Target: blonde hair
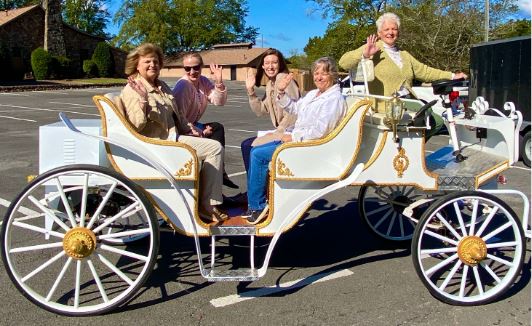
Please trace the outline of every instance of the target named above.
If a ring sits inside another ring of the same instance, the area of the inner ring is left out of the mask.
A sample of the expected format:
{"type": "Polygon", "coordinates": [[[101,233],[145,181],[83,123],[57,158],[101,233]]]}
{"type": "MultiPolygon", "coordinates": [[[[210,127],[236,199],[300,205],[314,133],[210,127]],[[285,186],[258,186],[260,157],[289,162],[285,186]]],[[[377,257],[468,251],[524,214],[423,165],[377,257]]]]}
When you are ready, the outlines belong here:
{"type": "Polygon", "coordinates": [[[383,14],[376,20],[377,31],[380,31],[382,28],[383,23],[386,21],[390,21],[394,22],[397,26],[398,30],[400,27],[400,18],[394,13],[388,12],[383,14]]]}
{"type": "Polygon", "coordinates": [[[183,66],[184,64],[184,60],[188,58],[195,58],[199,60],[200,61],[200,65],[203,66],[204,64],[203,60],[201,56],[198,52],[187,52],[189,53],[185,53],[182,58],[183,62],[183,66]]]}
{"type": "Polygon", "coordinates": [[[160,67],[161,69],[163,67],[163,63],[164,57],[162,50],[159,46],[151,43],[144,43],[139,46],[130,52],[127,56],[125,64],[125,75],[130,76],[137,73],[137,67],[140,56],[146,56],[155,54],[158,58],[160,67]]]}

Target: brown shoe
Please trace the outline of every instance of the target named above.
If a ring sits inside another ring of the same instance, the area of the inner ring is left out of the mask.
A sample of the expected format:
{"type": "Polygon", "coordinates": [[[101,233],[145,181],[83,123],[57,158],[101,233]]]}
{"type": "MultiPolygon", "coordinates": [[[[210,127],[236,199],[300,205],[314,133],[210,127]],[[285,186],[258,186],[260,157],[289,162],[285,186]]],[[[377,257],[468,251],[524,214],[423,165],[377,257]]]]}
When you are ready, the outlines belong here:
{"type": "Polygon", "coordinates": [[[200,208],[198,211],[200,218],[204,221],[208,223],[219,223],[224,221],[228,219],[228,215],[220,211],[216,206],[212,206],[211,210],[209,213],[206,209],[200,208]]]}

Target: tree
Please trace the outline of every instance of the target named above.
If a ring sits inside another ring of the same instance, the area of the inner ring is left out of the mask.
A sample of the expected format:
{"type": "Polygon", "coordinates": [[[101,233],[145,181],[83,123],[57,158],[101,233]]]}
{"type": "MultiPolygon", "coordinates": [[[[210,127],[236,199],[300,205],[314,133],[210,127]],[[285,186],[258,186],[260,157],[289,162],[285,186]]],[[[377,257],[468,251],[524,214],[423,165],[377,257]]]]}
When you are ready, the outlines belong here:
{"type": "Polygon", "coordinates": [[[185,51],[206,49],[217,43],[246,42],[255,42],[258,32],[257,28],[245,26],[245,18],[248,11],[245,0],[131,0],[125,0],[114,18],[114,22],[122,24],[119,33],[114,41],[117,46],[127,49],[144,42],[151,42],[160,45],[164,52],[170,54],[185,51]]]}
{"type": "Polygon", "coordinates": [[[0,11],[10,10],[12,9],[19,8],[32,5],[41,3],[41,0],[9,0],[11,1],[0,0],[0,11]]]}
{"type": "Polygon", "coordinates": [[[502,39],[521,36],[530,36],[531,32],[531,21],[523,19],[521,20],[511,20],[493,30],[492,35],[492,40],[502,39]]]}
{"type": "Polygon", "coordinates": [[[92,56],[92,60],[97,67],[99,77],[110,77],[113,73],[113,61],[111,52],[110,47],[106,42],[99,42],[96,47],[92,56]]]}
{"type": "Polygon", "coordinates": [[[90,34],[104,37],[108,37],[104,30],[105,30],[106,25],[110,18],[110,15],[106,8],[108,1],[106,0],[64,0],[62,5],[64,22],[90,34]]]}

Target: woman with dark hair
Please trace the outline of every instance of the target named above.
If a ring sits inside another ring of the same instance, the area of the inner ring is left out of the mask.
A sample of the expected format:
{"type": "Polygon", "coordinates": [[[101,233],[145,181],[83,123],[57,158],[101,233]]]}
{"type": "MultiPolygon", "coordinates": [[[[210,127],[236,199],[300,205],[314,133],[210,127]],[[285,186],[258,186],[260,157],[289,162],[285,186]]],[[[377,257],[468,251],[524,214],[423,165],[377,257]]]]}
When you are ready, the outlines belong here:
{"type": "MultiPolygon", "coordinates": [[[[286,131],[290,131],[293,127],[296,119],[295,115],[285,112],[282,108],[278,106],[275,100],[278,95],[277,87],[280,80],[282,80],[289,72],[285,59],[281,52],[275,49],[268,49],[261,57],[255,72],[250,68],[247,73],[246,86],[251,110],[258,116],[269,114],[274,128],[281,136],[286,131]],[[264,75],[267,79],[265,95],[261,98],[257,97],[255,91],[255,87],[260,87],[264,75]]],[[[249,171],[249,160],[252,144],[257,137],[253,137],[243,141],[241,145],[242,155],[246,171],[249,171]]],[[[299,90],[295,81],[291,80],[285,90],[286,95],[293,100],[298,100],[300,96],[299,90]]]]}
{"type": "MultiPolygon", "coordinates": [[[[185,73],[181,79],[175,85],[173,92],[178,107],[188,121],[201,130],[202,136],[208,138],[216,140],[225,148],[225,134],[224,127],[221,123],[217,122],[200,123],[199,121],[204,113],[209,103],[218,106],[224,106],[227,100],[227,89],[224,84],[222,78],[222,67],[211,63],[209,66],[211,75],[214,77],[214,84],[206,77],[202,75],[204,63],[200,54],[196,52],[191,52],[183,55],[183,66],[185,73]]],[[[239,188],[229,179],[224,167],[223,178],[223,184],[231,188],[239,188]]]]}

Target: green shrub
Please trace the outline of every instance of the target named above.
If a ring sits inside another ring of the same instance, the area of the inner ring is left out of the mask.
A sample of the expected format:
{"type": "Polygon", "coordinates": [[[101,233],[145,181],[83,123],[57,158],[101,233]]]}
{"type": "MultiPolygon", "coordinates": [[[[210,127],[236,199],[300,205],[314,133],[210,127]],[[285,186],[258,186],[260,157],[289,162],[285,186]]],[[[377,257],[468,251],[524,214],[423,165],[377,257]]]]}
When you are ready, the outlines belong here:
{"type": "Polygon", "coordinates": [[[92,56],[92,60],[96,65],[98,69],[98,73],[100,77],[108,77],[112,76],[113,70],[113,61],[111,53],[110,46],[105,42],[98,43],[94,52],[92,56]]]}
{"type": "Polygon", "coordinates": [[[36,80],[47,79],[50,75],[50,68],[52,64],[52,56],[46,51],[40,47],[31,52],[31,64],[34,76],[36,80]]]}
{"type": "Polygon", "coordinates": [[[94,61],[90,60],[84,60],[83,63],[83,72],[85,73],[86,77],[92,78],[93,77],[97,77],[98,75],[98,68],[94,61]]]}
{"type": "Polygon", "coordinates": [[[52,74],[54,78],[63,78],[63,79],[76,77],[76,70],[73,64],[72,60],[64,56],[52,56],[52,74]]]}

